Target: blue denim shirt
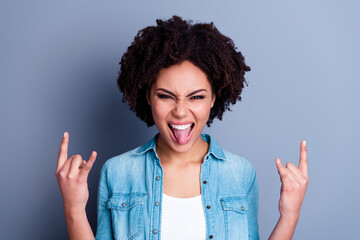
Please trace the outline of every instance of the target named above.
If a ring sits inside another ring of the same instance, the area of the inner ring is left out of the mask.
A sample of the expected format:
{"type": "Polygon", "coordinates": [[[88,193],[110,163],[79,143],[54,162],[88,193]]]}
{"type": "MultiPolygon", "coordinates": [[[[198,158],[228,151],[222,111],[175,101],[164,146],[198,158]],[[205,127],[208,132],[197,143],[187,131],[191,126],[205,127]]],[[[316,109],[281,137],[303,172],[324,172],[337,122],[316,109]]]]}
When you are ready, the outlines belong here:
{"type": "MultiPolygon", "coordinates": [[[[98,196],[98,221],[96,239],[143,240],[161,240],[161,220],[163,180],[163,171],[156,150],[156,136],[145,145],[110,159],[104,165],[101,171],[98,196]]],[[[258,210],[258,184],[255,170],[247,160],[222,149],[209,135],[203,134],[202,138],[209,143],[209,149],[201,166],[201,194],[206,222],[206,239],[227,240],[259,239],[257,214],[258,210]]]]}

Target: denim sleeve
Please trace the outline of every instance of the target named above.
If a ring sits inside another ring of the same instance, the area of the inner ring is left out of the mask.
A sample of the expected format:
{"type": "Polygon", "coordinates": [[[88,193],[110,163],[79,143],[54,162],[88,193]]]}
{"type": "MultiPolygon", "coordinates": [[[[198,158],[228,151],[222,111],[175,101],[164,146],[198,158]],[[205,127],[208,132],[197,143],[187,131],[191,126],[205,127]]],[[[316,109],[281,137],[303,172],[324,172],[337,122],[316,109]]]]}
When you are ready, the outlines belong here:
{"type": "Polygon", "coordinates": [[[249,239],[256,240],[260,239],[259,238],[258,227],[258,185],[257,176],[255,172],[251,186],[249,190],[248,197],[249,209],[248,213],[249,239]]]}
{"type": "Polygon", "coordinates": [[[107,165],[106,162],[102,168],[100,176],[98,192],[97,205],[97,225],[96,240],[106,240],[113,239],[112,228],[111,218],[110,211],[106,206],[109,198],[108,182],[107,175],[107,165]]]}

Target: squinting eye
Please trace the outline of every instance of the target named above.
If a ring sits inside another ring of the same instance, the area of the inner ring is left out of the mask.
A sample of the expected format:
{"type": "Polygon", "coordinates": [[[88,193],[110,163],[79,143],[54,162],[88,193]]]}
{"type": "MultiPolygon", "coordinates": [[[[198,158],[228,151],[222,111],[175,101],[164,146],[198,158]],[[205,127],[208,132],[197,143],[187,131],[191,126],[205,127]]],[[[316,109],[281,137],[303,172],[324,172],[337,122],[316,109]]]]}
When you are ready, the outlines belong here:
{"type": "Polygon", "coordinates": [[[197,100],[204,99],[204,96],[199,95],[191,97],[191,99],[197,100]]]}
{"type": "Polygon", "coordinates": [[[162,94],[158,94],[158,97],[161,99],[171,99],[171,96],[162,94]]]}

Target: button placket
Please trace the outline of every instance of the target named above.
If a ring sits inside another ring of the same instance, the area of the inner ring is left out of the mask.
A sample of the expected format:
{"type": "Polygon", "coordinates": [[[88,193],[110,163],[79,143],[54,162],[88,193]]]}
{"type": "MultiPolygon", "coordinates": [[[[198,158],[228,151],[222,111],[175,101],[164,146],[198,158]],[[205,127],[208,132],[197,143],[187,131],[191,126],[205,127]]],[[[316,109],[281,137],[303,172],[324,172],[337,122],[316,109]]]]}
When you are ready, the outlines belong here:
{"type": "Polygon", "coordinates": [[[152,208],[153,215],[152,219],[151,228],[152,237],[149,239],[154,240],[158,240],[160,236],[159,232],[160,230],[160,220],[161,216],[160,210],[161,210],[159,206],[160,206],[161,193],[162,185],[162,170],[161,165],[159,166],[158,162],[156,162],[154,168],[154,183],[153,181],[154,187],[154,193],[153,198],[154,198],[153,202],[154,204],[152,208]]]}
{"type": "MultiPolygon", "coordinates": [[[[209,239],[213,239],[213,235],[211,234],[214,230],[214,226],[213,213],[210,205],[211,205],[211,195],[208,183],[208,178],[207,174],[209,166],[209,162],[204,160],[204,161],[201,167],[201,176],[202,184],[203,182],[201,193],[202,191],[203,204],[205,208],[205,215],[207,234],[209,239]]],[[[208,154],[205,158],[207,161],[209,158],[208,154]]]]}

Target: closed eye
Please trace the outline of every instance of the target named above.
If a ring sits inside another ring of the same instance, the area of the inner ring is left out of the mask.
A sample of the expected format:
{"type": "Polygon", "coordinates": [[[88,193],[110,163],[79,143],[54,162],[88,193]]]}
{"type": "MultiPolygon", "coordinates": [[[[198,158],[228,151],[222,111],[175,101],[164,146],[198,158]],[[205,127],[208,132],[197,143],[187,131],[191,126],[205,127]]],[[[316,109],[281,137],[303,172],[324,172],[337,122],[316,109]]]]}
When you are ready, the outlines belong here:
{"type": "Polygon", "coordinates": [[[195,95],[197,96],[192,96],[191,99],[196,100],[204,99],[204,96],[200,95],[195,95]]]}
{"type": "Polygon", "coordinates": [[[172,99],[172,97],[168,95],[162,94],[157,94],[157,96],[161,99],[172,99]]]}

